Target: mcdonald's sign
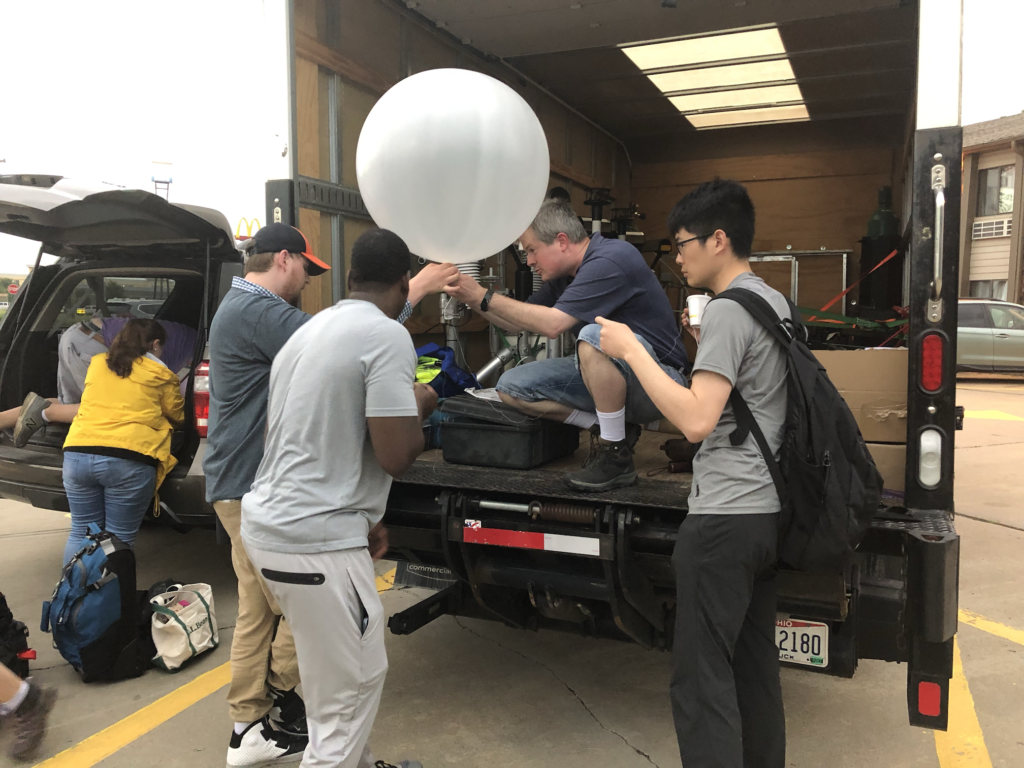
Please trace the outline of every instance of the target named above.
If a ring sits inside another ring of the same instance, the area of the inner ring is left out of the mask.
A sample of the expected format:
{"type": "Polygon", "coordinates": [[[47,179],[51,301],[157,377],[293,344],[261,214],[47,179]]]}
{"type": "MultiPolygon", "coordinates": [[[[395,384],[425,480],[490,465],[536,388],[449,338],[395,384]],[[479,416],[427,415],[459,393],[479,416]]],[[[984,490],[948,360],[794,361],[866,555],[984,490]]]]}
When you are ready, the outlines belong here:
{"type": "Polygon", "coordinates": [[[242,217],[239,221],[236,230],[235,239],[241,241],[247,240],[253,235],[254,227],[257,232],[261,228],[261,224],[259,220],[254,218],[251,222],[246,218],[242,217]],[[244,236],[241,232],[244,224],[245,231],[244,236]]]}

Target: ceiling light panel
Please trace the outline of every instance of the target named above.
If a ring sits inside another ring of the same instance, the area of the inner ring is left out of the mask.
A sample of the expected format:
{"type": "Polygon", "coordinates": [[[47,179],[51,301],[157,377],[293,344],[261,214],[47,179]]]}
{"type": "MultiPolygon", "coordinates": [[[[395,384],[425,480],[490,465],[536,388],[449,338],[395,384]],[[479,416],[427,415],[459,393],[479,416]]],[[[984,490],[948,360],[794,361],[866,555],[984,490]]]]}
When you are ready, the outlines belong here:
{"type": "Polygon", "coordinates": [[[702,114],[696,114],[686,115],[686,119],[697,129],[704,129],[755,123],[778,122],[797,122],[810,120],[806,105],[801,104],[790,106],[740,110],[702,114]]]}
{"type": "Polygon", "coordinates": [[[785,55],[785,48],[777,28],[766,29],[636,46],[624,48],[624,53],[642,70],[648,70],[771,55],[785,55]]]}
{"type": "Polygon", "coordinates": [[[744,85],[760,83],[792,81],[796,79],[792,67],[787,59],[773,61],[702,68],[676,72],[648,75],[649,79],[663,92],[670,92],[744,85]]]}
{"type": "Polygon", "coordinates": [[[803,99],[799,85],[788,85],[713,92],[669,97],[670,102],[682,112],[691,112],[710,109],[719,109],[731,107],[744,107],[776,104],[786,102],[801,102],[803,99]]]}

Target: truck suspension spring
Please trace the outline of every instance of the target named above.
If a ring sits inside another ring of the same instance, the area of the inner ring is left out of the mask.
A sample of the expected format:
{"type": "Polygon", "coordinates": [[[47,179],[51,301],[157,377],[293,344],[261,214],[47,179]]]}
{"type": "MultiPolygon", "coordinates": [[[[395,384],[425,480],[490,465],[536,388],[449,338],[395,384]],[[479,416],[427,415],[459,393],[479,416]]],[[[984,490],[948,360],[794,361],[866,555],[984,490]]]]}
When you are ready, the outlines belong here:
{"type": "Polygon", "coordinates": [[[535,521],[538,517],[548,520],[560,522],[580,524],[593,524],[597,510],[595,508],[581,505],[540,503],[535,502],[530,505],[530,515],[535,521]]]}

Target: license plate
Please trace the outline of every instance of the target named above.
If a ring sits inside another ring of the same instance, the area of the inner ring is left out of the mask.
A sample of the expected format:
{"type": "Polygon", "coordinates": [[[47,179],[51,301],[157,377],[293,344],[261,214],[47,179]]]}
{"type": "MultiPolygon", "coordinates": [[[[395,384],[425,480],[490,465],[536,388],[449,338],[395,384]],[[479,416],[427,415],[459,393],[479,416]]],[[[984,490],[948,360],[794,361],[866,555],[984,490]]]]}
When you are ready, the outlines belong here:
{"type": "Polygon", "coordinates": [[[822,668],[827,667],[829,661],[828,654],[829,629],[827,624],[788,618],[778,618],[776,624],[776,643],[779,650],[780,661],[822,668]]]}

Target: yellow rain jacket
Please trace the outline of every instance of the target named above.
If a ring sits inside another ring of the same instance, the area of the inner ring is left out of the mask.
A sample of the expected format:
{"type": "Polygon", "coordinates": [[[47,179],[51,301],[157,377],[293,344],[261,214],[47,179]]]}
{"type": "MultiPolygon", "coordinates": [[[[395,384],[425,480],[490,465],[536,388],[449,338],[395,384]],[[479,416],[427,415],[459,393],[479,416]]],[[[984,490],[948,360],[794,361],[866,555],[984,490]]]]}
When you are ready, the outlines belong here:
{"type": "Polygon", "coordinates": [[[178,461],[171,455],[171,441],[174,425],[182,424],[184,413],[184,400],[180,392],[180,382],[176,374],[162,364],[144,356],[136,359],[128,378],[121,378],[107,367],[107,353],[94,355],[87,372],[80,409],[71,426],[64,447],[103,447],[129,450],[158,460],[156,481],[158,489],[164,478],[178,461]]]}

